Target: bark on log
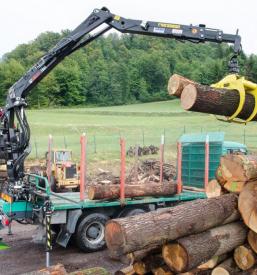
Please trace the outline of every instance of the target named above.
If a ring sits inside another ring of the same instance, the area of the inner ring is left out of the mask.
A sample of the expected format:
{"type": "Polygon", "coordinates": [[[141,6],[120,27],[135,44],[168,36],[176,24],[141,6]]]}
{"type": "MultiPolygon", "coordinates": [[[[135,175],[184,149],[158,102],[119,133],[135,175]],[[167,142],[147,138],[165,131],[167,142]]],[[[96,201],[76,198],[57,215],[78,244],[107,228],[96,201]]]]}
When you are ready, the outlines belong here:
{"type": "Polygon", "coordinates": [[[212,269],[218,265],[218,264],[222,262],[226,259],[228,258],[228,254],[225,253],[225,254],[220,255],[212,257],[211,259],[204,263],[198,266],[197,268],[201,270],[212,269]]]}
{"type": "Polygon", "coordinates": [[[231,257],[223,262],[215,268],[213,270],[211,274],[212,275],[232,275],[236,274],[241,271],[240,270],[236,264],[233,258],[231,257]]]}
{"type": "Polygon", "coordinates": [[[133,268],[137,274],[142,275],[146,274],[152,271],[152,270],[164,265],[164,261],[161,255],[151,255],[133,264],[133,268]]]}
{"type": "MultiPolygon", "coordinates": [[[[205,113],[224,116],[230,116],[234,114],[238,108],[239,102],[240,97],[238,91],[234,90],[213,88],[209,86],[206,86],[198,84],[188,84],[183,90],[181,96],[181,105],[185,110],[190,111],[205,113]]],[[[246,94],[245,101],[242,110],[237,117],[244,120],[248,118],[252,114],[255,104],[255,100],[253,96],[249,94],[246,94]]],[[[257,115],[253,119],[255,122],[257,119],[257,115]]]]}
{"type": "Polygon", "coordinates": [[[255,182],[250,182],[246,184],[239,196],[238,205],[238,207],[244,222],[248,227],[256,233],[257,233],[257,181],[253,181],[255,182]]]}
{"type": "Polygon", "coordinates": [[[200,264],[215,256],[218,256],[227,253],[231,251],[238,246],[241,245],[245,242],[247,235],[247,229],[244,224],[239,222],[235,222],[208,230],[202,233],[197,234],[186,237],[176,240],[176,243],[167,244],[163,246],[163,252],[162,254],[165,262],[169,267],[172,271],[179,272],[184,272],[196,268],[200,264]]]}
{"type": "Polygon", "coordinates": [[[209,181],[205,191],[207,196],[207,198],[211,198],[221,196],[222,192],[222,189],[218,181],[214,179],[210,181],[209,181]]]}
{"type": "Polygon", "coordinates": [[[255,231],[249,230],[247,239],[249,244],[254,252],[257,254],[257,233],[253,232],[255,231]]]}
{"type": "Polygon", "coordinates": [[[252,180],[257,179],[257,156],[253,155],[243,155],[227,154],[229,155],[222,156],[220,161],[223,173],[222,174],[226,181],[231,180],[240,181],[244,182],[252,180]]]}
{"type": "Polygon", "coordinates": [[[154,245],[160,245],[168,241],[191,234],[202,232],[208,229],[216,226],[234,221],[239,219],[239,214],[237,210],[237,196],[234,194],[227,194],[216,198],[195,200],[174,207],[161,209],[144,214],[125,218],[111,220],[107,222],[105,229],[105,239],[108,247],[112,254],[121,255],[150,247],[154,245]]]}
{"type": "Polygon", "coordinates": [[[115,272],[114,275],[135,275],[136,273],[134,270],[133,266],[131,265],[129,266],[124,268],[120,270],[115,272]]]}
{"type": "MultiPolygon", "coordinates": [[[[136,185],[125,185],[125,197],[129,197],[131,198],[135,197],[150,196],[165,196],[175,194],[177,191],[177,184],[173,182],[169,182],[167,183],[165,182],[164,184],[156,183],[147,183],[136,185]]],[[[120,185],[96,185],[94,186],[90,186],[88,190],[88,197],[90,200],[109,199],[118,199],[120,196],[120,185]]]]}
{"type": "Polygon", "coordinates": [[[196,83],[184,77],[177,74],[173,74],[170,78],[168,82],[168,91],[169,95],[174,95],[172,96],[180,97],[182,92],[186,85],[190,84],[194,84],[196,83]]]}
{"type": "Polygon", "coordinates": [[[249,269],[253,267],[256,264],[257,260],[256,256],[252,249],[251,249],[249,245],[242,245],[238,247],[237,247],[234,252],[234,259],[237,265],[240,269],[244,271],[249,269]]]}

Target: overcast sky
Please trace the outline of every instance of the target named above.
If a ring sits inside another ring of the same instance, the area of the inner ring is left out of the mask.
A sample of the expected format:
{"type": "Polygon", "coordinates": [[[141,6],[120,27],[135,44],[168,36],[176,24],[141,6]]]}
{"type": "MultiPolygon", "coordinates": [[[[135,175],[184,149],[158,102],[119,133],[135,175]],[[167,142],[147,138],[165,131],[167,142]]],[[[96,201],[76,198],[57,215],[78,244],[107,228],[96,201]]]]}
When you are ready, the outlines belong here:
{"type": "Polygon", "coordinates": [[[0,56],[13,49],[19,44],[33,40],[39,33],[47,31],[59,31],[63,29],[73,29],[85,19],[91,12],[95,8],[108,7],[111,12],[128,18],[186,24],[197,24],[202,23],[209,27],[222,29],[226,33],[235,33],[237,28],[239,28],[239,32],[242,37],[243,50],[248,54],[254,53],[257,54],[257,1],[253,0],[235,0],[231,1],[221,0],[180,0],[176,1],[170,0],[75,0],[8,0],[0,0],[0,33],[1,37],[0,46],[0,56]]]}

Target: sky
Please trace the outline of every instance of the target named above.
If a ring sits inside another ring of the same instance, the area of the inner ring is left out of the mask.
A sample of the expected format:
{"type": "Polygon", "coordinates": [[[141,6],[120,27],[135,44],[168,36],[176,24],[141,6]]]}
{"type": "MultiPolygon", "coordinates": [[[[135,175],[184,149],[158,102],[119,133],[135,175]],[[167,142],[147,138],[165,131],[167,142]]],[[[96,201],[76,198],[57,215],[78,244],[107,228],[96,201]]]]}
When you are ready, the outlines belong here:
{"type": "Polygon", "coordinates": [[[47,31],[53,31],[58,32],[64,29],[73,29],[78,25],[92,12],[94,8],[108,7],[112,13],[120,15],[127,18],[171,23],[186,24],[204,24],[208,27],[221,29],[226,33],[235,33],[238,27],[239,33],[242,37],[243,50],[248,54],[257,54],[257,1],[253,0],[192,0],[181,0],[177,1],[171,0],[72,0],[45,0],[41,1],[37,0],[0,0],[0,32],[1,36],[0,45],[0,57],[5,53],[11,51],[19,44],[28,42],[34,39],[41,33],[47,31]]]}

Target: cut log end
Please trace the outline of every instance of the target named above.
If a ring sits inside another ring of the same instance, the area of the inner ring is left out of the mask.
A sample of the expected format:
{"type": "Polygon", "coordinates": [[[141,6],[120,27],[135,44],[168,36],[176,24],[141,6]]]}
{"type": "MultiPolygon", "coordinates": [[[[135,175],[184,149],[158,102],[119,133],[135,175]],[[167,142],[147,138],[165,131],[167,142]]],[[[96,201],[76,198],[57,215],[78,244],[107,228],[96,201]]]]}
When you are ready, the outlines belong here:
{"type": "Polygon", "coordinates": [[[187,253],[185,249],[179,244],[167,244],[163,246],[162,254],[165,262],[171,270],[175,271],[176,272],[181,272],[185,270],[188,261],[187,260],[187,253]]]}
{"type": "Polygon", "coordinates": [[[240,269],[244,271],[249,269],[253,267],[256,262],[256,258],[251,248],[245,245],[240,245],[242,246],[237,247],[234,252],[234,259],[237,265],[240,269]]]}
{"type": "Polygon", "coordinates": [[[105,227],[105,239],[107,246],[109,246],[113,248],[111,251],[113,256],[120,256],[124,253],[120,252],[120,249],[125,242],[124,242],[121,225],[117,223],[114,221],[110,222],[107,222],[106,226],[105,227]],[[109,233],[106,233],[107,232],[109,233]]]}
{"type": "Polygon", "coordinates": [[[250,230],[248,234],[248,242],[251,247],[256,254],[257,254],[257,233],[253,232],[255,231],[250,230]]]}
{"type": "Polygon", "coordinates": [[[252,230],[257,233],[257,181],[253,182],[250,182],[246,184],[239,196],[238,205],[239,210],[243,219],[245,224],[252,230]]]}
{"type": "Polygon", "coordinates": [[[184,110],[190,110],[194,105],[197,98],[197,90],[195,86],[191,84],[188,84],[184,89],[181,95],[181,105],[184,110]]]}
{"type": "Polygon", "coordinates": [[[144,262],[140,261],[138,262],[137,262],[133,264],[133,268],[136,273],[136,274],[143,275],[147,273],[148,271],[146,266],[144,262]]]}
{"type": "Polygon", "coordinates": [[[214,180],[211,180],[208,184],[206,188],[206,192],[207,198],[217,197],[221,195],[222,193],[222,189],[220,185],[217,180],[213,179],[214,180]]]}
{"type": "Polygon", "coordinates": [[[168,82],[168,93],[171,95],[179,96],[181,93],[183,89],[183,86],[180,85],[179,76],[180,75],[175,74],[171,76],[168,82]]]}
{"type": "Polygon", "coordinates": [[[212,271],[211,275],[231,275],[229,271],[228,271],[223,267],[217,267],[212,271]]]}

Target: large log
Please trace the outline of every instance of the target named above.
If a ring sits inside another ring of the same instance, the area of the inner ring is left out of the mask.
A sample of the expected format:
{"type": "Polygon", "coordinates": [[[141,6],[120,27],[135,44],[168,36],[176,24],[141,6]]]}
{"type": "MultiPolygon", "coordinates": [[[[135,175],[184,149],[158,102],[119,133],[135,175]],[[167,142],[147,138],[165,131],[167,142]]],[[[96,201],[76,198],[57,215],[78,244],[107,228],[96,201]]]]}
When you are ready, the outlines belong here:
{"type": "MultiPolygon", "coordinates": [[[[230,117],[235,113],[238,107],[240,97],[238,91],[234,90],[211,88],[213,87],[197,84],[188,84],[183,90],[181,96],[181,105],[185,110],[190,111],[205,113],[224,116],[230,117]]],[[[254,95],[246,94],[245,101],[242,110],[237,117],[244,120],[248,118],[252,113],[254,109],[255,103],[254,95]]],[[[257,115],[253,119],[255,122],[257,119],[257,115]]]]}
{"type": "Polygon", "coordinates": [[[250,182],[246,184],[246,185],[241,192],[239,196],[238,205],[238,207],[244,222],[248,227],[256,233],[257,233],[257,181],[253,181],[255,182],[250,182]]]}
{"type": "Polygon", "coordinates": [[[252,180],[257,179],[257,156],[255,155],[230,154],[221,157],[220,162],[223,173],[222,173],[225,178],[226,181],[229,180],[241,181],[244,182],[252,180]]]}
{"type": "Polygon", "coordinates": [[[256,264],[257,260],[256,256],[252,249],[247,245],[241,245],[235,249],[234,252],[234,259],[237,265],[240,269],[244,271],[249,269],[253,267],[256,264]]]}
{"type": "Polygon", "coordinates": [[[240,270],[234,261],[235,260],[231,257],[223,262],[215,268],[213,270],[211,274],[212,275],[230,275],[237,274],[241,271],[240,270]]]}
{"type": "Polygon", "coordinates": [[[166,265],[156,268],[153,268],[155,269],[151,270],[153,274],[154,275],[173,275],[173,274],[170,270],[166,265]]]}
{"type": "Polygon", "coordinates": [[[105,239],[108,247],[112,254],[121,255],[150,247],[154,245],[162,244],[168,241],[191,234],[202,232],[210,228],[239,219],[237,208],[237,196],[234,194],[227,194],[222,196],[215,198],[197,200],[185,203],[174,207],[159,209],[159,210],[136,216],[118,219],[114,219],[107,222],[105,229],[105,239]]]}
{"type": "Polygon", "coordinates": [[[184,77],[177,74],[173,74],[170,78],[168,82],[168,91],[169,95],[171,95],[175,96],[180,97],[182,92],[186,85],[190,84],[194,84],[196,83],[184,77]]]}
{"type": "Polygon", "coordinates": [[[202,233],[192,235],[179,239],[174,243],[164,245],[162,253],[165,262],[171,269],[176,272],[184,272],[196,268],[200,264],[215,256],[218,256],[229,252],[245,242],[247,235],[247,229],[244,224],[238,222],[233,223],[210,229],[202,233]]]}
{"type": "Polygon", "coordinates": [[[254,252],[257,254],[257,233],[253,232],[255,231],[249,230],[247,238],[249,244],[254,252]]]}
{"type": "MultiPolygon", "coordinates": [[[[125,185],[125,197],[134,198],[132,197],[153,196],[165,196],[175,194],[177,191],[177,184],[173,182],[166,182],[162,184],[158,183],[147,183],[135,185],[136,184],[130,185],[125,185]]],[[[88,190],[88,197],[90,200],[109,199],[118,199],[120,196],[120,185],[103,185],[97,184],[99,185],[90,186],[88,190]]]]}

